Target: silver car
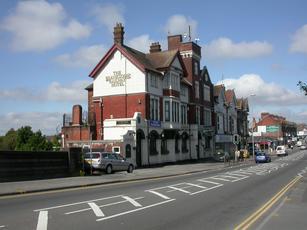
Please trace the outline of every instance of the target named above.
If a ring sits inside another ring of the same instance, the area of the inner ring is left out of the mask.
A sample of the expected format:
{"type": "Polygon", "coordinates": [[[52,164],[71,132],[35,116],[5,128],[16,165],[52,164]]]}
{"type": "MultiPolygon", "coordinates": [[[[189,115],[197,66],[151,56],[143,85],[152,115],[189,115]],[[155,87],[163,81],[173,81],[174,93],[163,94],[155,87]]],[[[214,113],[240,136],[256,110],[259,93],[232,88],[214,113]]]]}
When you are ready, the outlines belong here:
{"type": "Polygon", "coordinates": [[[128,173],[132,173],[135,167],[134,167],[133,163],[132,163],[128,161],[119,154],[110,152],[91,152],[93,153],[87,152],[89,153],[86,153],[84,158],[85,160],[85,167],[88,169],[92,168],[94,170],[104,171],[108,174],[111,174],[112,172],[119,171],[127,171],[128,173]]]}

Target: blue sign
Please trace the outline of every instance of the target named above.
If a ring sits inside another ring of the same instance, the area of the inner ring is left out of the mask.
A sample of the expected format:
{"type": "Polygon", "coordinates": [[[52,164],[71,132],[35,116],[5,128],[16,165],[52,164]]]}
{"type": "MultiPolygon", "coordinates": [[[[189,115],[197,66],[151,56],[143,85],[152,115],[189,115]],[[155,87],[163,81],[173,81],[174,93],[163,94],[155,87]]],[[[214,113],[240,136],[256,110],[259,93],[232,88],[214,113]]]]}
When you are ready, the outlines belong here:
{"type": "Polygon", "coordinates": [[[161,127],[161,121],[155,120],[149,120],[149,125],[152,127],[161,127]]]}

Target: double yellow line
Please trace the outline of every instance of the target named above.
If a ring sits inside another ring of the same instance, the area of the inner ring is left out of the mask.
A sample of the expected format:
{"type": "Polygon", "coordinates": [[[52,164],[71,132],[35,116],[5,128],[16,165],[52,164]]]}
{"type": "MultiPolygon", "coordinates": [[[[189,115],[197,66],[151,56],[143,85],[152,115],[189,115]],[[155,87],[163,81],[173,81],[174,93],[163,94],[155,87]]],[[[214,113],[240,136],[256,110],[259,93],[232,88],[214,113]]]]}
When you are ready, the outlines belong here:
{"type": "Polygon", "coordinates": [[[282,197],[285,193],[299,181],[302,177],[301,176],[297,176],[284,187],[275,195],[267,202],[260,208],[250,216],[246,219],[239,225],[234,228],[234,230],[245,230],[247,229],[254,223],[267,211],[282,197]]]}

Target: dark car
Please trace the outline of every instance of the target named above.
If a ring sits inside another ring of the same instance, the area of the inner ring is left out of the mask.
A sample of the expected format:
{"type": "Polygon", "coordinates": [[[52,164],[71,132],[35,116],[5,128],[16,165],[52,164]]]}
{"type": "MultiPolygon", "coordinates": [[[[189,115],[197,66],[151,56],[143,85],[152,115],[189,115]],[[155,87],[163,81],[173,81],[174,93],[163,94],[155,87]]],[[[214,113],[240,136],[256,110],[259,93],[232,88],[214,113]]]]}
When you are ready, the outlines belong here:
{"type": "Polygon", "coordinates": [[[271,158],[267,153],[263,152],[257,152],[255,156],[255,162],[258,163],[266,163],[271,162],[271,158]]]}

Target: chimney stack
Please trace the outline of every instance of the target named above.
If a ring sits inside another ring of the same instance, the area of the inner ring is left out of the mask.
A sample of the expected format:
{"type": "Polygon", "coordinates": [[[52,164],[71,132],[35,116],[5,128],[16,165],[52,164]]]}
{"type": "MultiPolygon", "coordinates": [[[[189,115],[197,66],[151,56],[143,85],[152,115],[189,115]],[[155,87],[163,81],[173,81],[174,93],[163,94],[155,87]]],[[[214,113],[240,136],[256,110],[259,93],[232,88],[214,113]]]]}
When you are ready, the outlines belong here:
{"type": "Polygon", "coordinates": [[[160,46],[159,42],[155,42],[151,44],[150,49],[150,53],[161,52],[161,44],[160,46]]]}
{"type": "Polygon", "coordinates": [[[113,31],[114,37],[114,43],[116,44],[123,45],[124,35],[124,28],[121,23],[116,23],[116,26],[114,28],[114,33],[113,31]]]}

